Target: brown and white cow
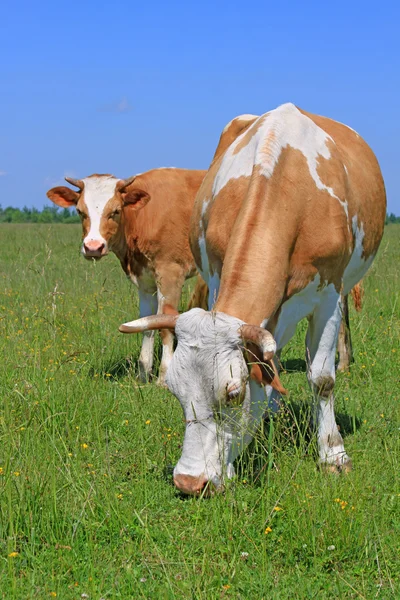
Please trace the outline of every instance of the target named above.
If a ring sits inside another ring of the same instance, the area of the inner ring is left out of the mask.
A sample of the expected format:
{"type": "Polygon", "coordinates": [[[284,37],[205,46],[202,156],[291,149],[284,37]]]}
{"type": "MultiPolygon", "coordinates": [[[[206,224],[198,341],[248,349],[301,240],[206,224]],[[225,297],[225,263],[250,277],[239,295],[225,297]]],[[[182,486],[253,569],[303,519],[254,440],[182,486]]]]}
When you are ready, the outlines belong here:
{"type": "MultiPolygon", "coordinates": [[[[82,254],[89,259],[100,259],[111,251],[116,254],[124,271],[134,284],[138,286],[140,313],[143,317],[157,312],[162,314],[165,303],[177,309],[185,279],[194,275],[196,271],[189,245],[189,223],[195,197],[206,171],[169,168],[159,168],[122,180],[110,175],[93,175],[81,180],[66,178],[68,182],[77,187],[79,192],[64,186],[52,188],[46,195],[56,204],[63,207],[75,206],[82,220],[83,234],[82,254]]],[[[145,332],[139,362],[141,378],[146,380],[153,366],[154,332],[145,332]]],[[[173,352],[173,334],[168,330],[162,330],[161,334],[163,346],[159,375],[159,383],[163,383],[165,373],[173,352]]]]}
{"type": "Polygon", "coordinates": [[[383,234],[386,206],[384,183],[376,158],[368,146],[355,131],[338,122],[308,113],[291,104],[285,104],[261,116],[245,115],[234,119],[223,131],[214,159],[198,193],[192,215],[190,241],[196,263],[210,289],[209,312],[196,307],[181,315],[145,318],[121,326],[121,331],[134,332],[163,327],[174,329],[177,337],[177,347],[167,372],[166,383],[183,407],[186,423],[182,454],[174,470],[174,482],[185,493],[200,493],[208,481],[219,489],[225,477],[234,475],[233,462],[251,438],[268,405],[274,411],[282,387],[271,357],[291,339],[300,320],[307,316],[309,322],[306,343],[307,376],[314,396],[313,420],[316,428],[320,462],[330,470],[347,470],[351,466],[334,416],[335,353],[341,318],[341,293],[347,294],[365,274],[374,259],[383,234]]]}

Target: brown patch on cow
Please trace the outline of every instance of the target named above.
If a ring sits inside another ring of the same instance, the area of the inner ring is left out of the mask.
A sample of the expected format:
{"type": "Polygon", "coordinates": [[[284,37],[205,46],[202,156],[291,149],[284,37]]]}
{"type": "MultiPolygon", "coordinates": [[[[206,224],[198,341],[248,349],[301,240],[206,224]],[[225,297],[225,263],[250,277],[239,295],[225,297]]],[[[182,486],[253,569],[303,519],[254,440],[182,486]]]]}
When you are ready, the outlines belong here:
{"type": "MultiPolygon", "coordinates": [[[[386,197],[385,188],[379,165],[375,156],[368,144],[355,132],[341,123],[332,120],[328,118],[311,114],[299,109],[304,114],[331,136],[335,144],[337,153],[340,157],[343,165],[347,168],[346,178],[347,182],[346,198],[348,203],[350,229],[355,215],[357,218],[357,226],[364,228],[363,252],[362,257],[366,260],[371,256],[375,255],[379,246],[383,233],[386,210],[386,197]]],[[[352,249],[354,249],[355,240],[354,238],[352,249]]]]}
{"type": "Polygon", "coordinates": [[[361,311],[364,293],[364,289],[361,283],[361,282],[357,284],[356,284],[351,291],[351,295],[353,300],[354,306],[357,312],[361,311]]]}

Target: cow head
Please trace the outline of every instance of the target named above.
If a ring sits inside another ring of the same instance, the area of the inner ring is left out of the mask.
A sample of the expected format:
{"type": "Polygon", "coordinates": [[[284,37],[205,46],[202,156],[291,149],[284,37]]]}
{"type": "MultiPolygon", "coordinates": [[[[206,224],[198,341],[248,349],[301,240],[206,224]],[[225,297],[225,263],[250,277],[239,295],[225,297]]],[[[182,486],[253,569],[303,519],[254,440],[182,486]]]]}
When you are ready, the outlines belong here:
{"type": "MultiPolygon", "coordinates": [[[[166,375],[166,384],[182,405],[186,426],[181,456],[174,470],[174,484],[183,492],[189,494],[200,494],[209,481],[216,490],[222,487],[224,475],[229,478],[234,475],[233,462],[243,448],[250,440],[266,407],[266,397],[262,380],[254,381],[250,372],[249,363],[256,361],[253,356],[249,357],[244,347],[245,342],[256,348],[262,362],[271,360],[277,347],[271,333],[259,327],[248,325],[236,318],[220,312],[207,312],[197,307],[181,315],[166,314],[143,318],[120,326],[120,332],[129,333],[164,328],[175,330],[177,346],[166,375]],[[255,412],[259,412],[258,423],[254,422],[255,412]],[[258,403],[258,410],[254,411],[253,403],[258,403]]],[[[272,375],[267,383],[279,383],[276,372],[271,371],[272,375]]]]}
{"type": "Polygon", "coordinates": [[[75,207],[82,221],[83,235],[82,254],[89,259],[99,259],[107,254],[112,247],[120,227],[121,215],[125,206],[129,206],[132,210],[137,210],[145,206],[150,199],[149,193],[135,186],[134,182],[136,176],[123,180],[118,179],[111,175],[92,175],[82,180],[78,180],[66,177],[66,181],[79,189],[77,192],[65,186],[61,186],[50,189],[47,193],[48,198],[54,203],[62,207],[75,207]]]}

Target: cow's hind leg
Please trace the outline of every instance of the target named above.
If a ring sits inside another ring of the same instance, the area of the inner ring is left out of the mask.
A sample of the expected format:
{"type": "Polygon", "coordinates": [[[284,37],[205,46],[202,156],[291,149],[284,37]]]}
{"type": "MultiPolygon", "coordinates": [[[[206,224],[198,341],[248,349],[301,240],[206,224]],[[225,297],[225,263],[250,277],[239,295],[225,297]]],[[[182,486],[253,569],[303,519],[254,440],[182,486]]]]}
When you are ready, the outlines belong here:
{"type": "MultiPolygon", "coordinates": [[[[144,382],[148,381],[152,370],[154,351],[155,331],[146,331],[143,335],[142,345],[139,360],[139,374],[140,380],[144,382]]],[[[155,293],[150,293],[139,287],[139,307],[140,317],[144,317],[152,315],[157,312],[157,297],[155,293]]]]}
{"type": "Polygon", "coordinates": [[[349,318],[348,295],[342,295],[342,318],[339,332],[338,345],[339,362],[337,368],[341,372],[349,370],[350,365],[353,361],[353,356],[351,336],[349,318]]]}
{"type": "Polygon", "coordinates": [[[307,376],[314,395],[314,422],[317,432],[320,463],[335,471],[347,470],[351,467],[350,460],[344,448],[343,440],[340,434],[335,419],[334,406],[335,359],[338,334],[341,320],[341,308],[340,297],[331,283],[322,293],[321,301],[315,309],[309,320],[306,344],[306,358],[308,367],[307,376]]]}

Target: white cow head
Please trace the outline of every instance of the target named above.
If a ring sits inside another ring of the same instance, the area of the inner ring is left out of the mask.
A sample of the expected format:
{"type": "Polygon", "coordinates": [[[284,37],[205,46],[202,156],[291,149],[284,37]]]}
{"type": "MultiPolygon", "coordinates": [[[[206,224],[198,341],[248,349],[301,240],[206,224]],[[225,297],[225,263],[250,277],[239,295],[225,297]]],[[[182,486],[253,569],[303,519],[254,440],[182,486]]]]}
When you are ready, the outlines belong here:
{"type": "Polygon", "coordinates": [[[99,259],[107,254],[112,247],[119,229],[122,211],[125,206],[129,205],[132,209],[137,210],[145,206],[150,199],[149,193],[132,186],[136,176],[123,180],[118,179],[110,175],[92,175],[82,180],[77,180],[66,177],[66,181],[78,188],[79,192],[62,185],[51,189],[46,193],[50,200],[59,206],[64,207],[75,206],[82,222],[83,234],[82,254],[89,259],[99,259]]]}
{"type": "MultiPolygon", "coordinates": [[[[276,344],[271,334],[262,328],[249,325],[238,319],[220,312],[209,312],[196,308],[181,315],[160,315],[143,318],[120,326],[120,332],[131,333],[153,329],[167,328],[175,330],[178,343],[166,376],[166,385],[182,404],[186,425],[182,454],[174,470],[174,483],[183,492],[189,494],[200,494],[208,481],[216,488],[221,488],[224,476],[230,477],[234,475],[233,462],[242,449],[244,444],[250,441],[254,427],[252,420],[252,401],[260,402],[260,392],[262,397],[262,413],[265,409],[265,393],[260,381],[250,383],[248,361],[245,357],[244,341],[255,347],[261,360],[270,361],[276,349],[276,344]],[[256,401],[252,386],[259,390],[256,401]]],[[[276,373],[271,370],[268,383],[279,383],[276,373]]],[[[257,355],[251,362],[260,360],[257,355]]]]}

